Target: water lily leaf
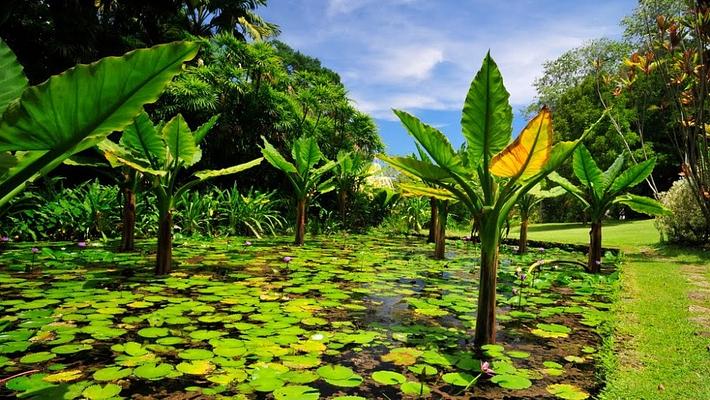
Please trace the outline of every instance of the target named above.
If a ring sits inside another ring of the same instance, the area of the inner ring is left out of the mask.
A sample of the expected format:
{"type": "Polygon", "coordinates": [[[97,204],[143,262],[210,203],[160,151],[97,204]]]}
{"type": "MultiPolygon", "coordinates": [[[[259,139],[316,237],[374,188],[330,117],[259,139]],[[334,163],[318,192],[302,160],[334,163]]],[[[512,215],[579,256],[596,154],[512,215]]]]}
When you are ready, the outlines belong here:
{"type": "Polygon", "coordinates": [[[567,384],[553,384],[547,386],[546,389],[549,393],[554,395],[558,398],[569,400],[583,400],[588,398],[590,395],[579,388],[573,385],[567,384]]]}
{"type": "Polygon", "coordinates": [[[332,379],[337,380],[346,379],[354,375],[354,371],[347,367],[339,365],[327,365],[319,368],[316,371],[318,375],[325,379],[332,379]]]}
{"type": "Polygon", "coordinates": [[[405,394],[410,395],[428,395],[431,391],[429,387],[425,384],[420,382],[411,381],[407,381],[400,386],[400,390],[405,394]]]}
{"type": "Polygon", "coordinates": [[[40,352],[28,354],[22,357],[18,362],[25,364],[32,364],[44,362],[52,359],[56,357],[56,354],[48,352],[40,352]]]}
{"type": "Polygon", "coordinates": [[[87,387],[82,393],[83,396],[90,400],[103,400],[110,399],[116,396],[121,392],[122,388],[118,385],[109,383],[104,386],[98,385],[92,385],[87,387]]]}
{"type": "Polygon", "coordinates": [[[423,364],[415,364],[417,365],[410,366],[409,365],[408,370],[419,376],[420,375],[432,376],[437,374],[438,370],[434,367],[429,365],[423,364]]]}
{"type": "Polygon", "coordinates": [[[115,381],[126,378],[131,375],[133,371],[131,368],[112,367],[108,367],[97,370],[93,374],[93,379],[100,382],[111,381],[115,381]]]}
{"type": "Polygon", "coordinates": [[[79,379],[83,376],[83,372],[77,369],[73,370],[65,371],[45,376],[43,379],[45,382],[56,383],[61,383],[73,381],[79,379]]]}
{"type": "Polygon", "coordinates": [[[471,385],[473,381],[477,378],[467,373],[459,372],[453,372],[447,373],[442,375],[442,380],[447,383],[456,386],[466,387],[471,385]]]}
{"type": "Polygon", "coordinates": [[[491,382],[498,384],[499,386],[507,389],[516,390],[525,389],[531,386],[532,382],[528,379],[524,377],[518,375],[504,374],[496,375],[491,378],[491,382]]]}
{"type": "Polygon", "coordinates": [[[178,353],[178,357],[188,360],[204,360],[213,358],[214,354],[210,351],[205,349],[188,349],[178,353]]]}
{"type": "Polygon", "coordinates": [[[168,335],[170,331],[166,328],[154,327],[150,327],[141,329],[137,332],[139,336],[146,338],[155,338],[164,337],[168,335]]]}
{"type": "Polygon", "coordinates": [[[391,350],[388,354],[381,356],[382,361],[395,363],[393,364],[397,365],[401,365],[403,366],[412,365],[416,363],[418,357],[424,353],[422,351],[417,349],[411,348],[396,348],[391,350]]]}
{"type": "Polygon", "coordinates": [[[135,376],[142,379],[153,380],[159,380],[169,376],[175,371],[172,365],[164,363],[156,364],[152,363],[148,363],[137,367],[133,372],[135,376]]]}
{"type": "Polygon", "coordinates": [[[272,392],[277,389],[285,385],[285,382],[277,377],[271,376],[261,376],[257,378],[250,381],[249,384],[254,390],[261,392],[272,392]]]}
{"type": "Polygon", "coordinates": [[[401,384],[406,382],[406,377],[399,373],[392,371],[375,371],[372,375],[372,379],[381,384],[388,385],[394,385],[401,384]]]}
{"type": "Polygon", "coordinates": [[[273,395],[276,400],[316,400],[320,398],[320,393],[317,389],[307,386],[284,386],[273,391],[273,395]]]}
{"type": "Polygon", "coordinates": [[[188,362],[183,362],[179,363],[176,367],[177,370],[186,374],[197,375],[205,375],[213,371],[215,368],[214,364],[206,360],[196,360],[188,362]]]}
{"type": "Polygon", "coordinates": [[[65,345],[61,345],[53,348],[51,350],[53,353],[62,355],[75,353],[92,349],[93,347],[88,344],[69,344],[65,345]]]}

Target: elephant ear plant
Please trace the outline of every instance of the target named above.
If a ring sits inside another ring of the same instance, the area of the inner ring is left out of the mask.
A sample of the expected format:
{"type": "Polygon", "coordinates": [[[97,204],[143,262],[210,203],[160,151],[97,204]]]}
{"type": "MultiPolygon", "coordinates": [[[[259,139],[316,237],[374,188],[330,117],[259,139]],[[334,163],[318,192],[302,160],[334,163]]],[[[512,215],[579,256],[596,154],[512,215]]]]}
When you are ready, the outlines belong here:
{"type": "Polygon", "coordinates": [[[192,178],[181,186],[177,186],[178,176],[181,170],[195,165],[201,158],[202,154],[199,144],[215,123],[215,119],[210,120],[193,133],[181,115],[179,114],[166,123],[155,127],[147,115],[144,111],[125,130],[118,144],[107,139],[99,144],[99,148],[107,159],[114,167],[125,166],[134,169],[152,180],[152,188],[157,198],[159,215],[158,247],[155,271],[157,275],[167,274],[171,271],[172,255],[172,215],[176,200],[184,193],[197,184],[212,178],[237,173],[257,165],[264,159],[260,158],[246,163],[218,170],[204,170],[192,173],[192,178]]]}
{"type": "Polygon", "coordinates": [[[529,218],[535,206],[541,203],[543,200],[560,196],[567,192],[562,187],[556,186],[548,190],[542,189],[542,185],[538,184],[527,193],[521,196],[519,196],[517,206],[520,213],[520,227],[518,252],[524,255],[527,251],[527,238],[529,218]]]}
{"type": "Polygon", "coordinates": [[[638,212],[650,215],[661,215],[669,212],[662,204],[651,198],[625,193],[630,189],[644,181],[652,172],[655,166],[655,157],[623,170],[625,159],[623,154],[619,155],[609,168],[605,171],[601,170],[586,147],[581,146],[575,150],[573,158],[573,171],[581,186],[576,186],[566,179],[556,173],[550,175],[550,180],[558,184],[583,204],[591,219],[590,239],[587,268],[589,272],[597,273],[601,270],[602,242],[602,219],[607,211],[615,204],[623,204],[638,212]]]}
{"type": "Polygon", "coordinates": [[[174,76],[180,72],[183,63],[193,58],[197,53],[198,45],[190,42],[178,42],[130,52],[121,57],[108,57],[87,65],[78,65],[36,86],[29,86],[22,69],[11,50],[0,39],[0,149],[0,208],[15,195],[40,176],[45,175],[72,155],[96,145],[112,132],[123,130],[142,109],[144,104],[154,102],[174,76]]]}
{"type": "Polygon", "coordinates": [[[294,189],[296,201],[296,225],[295,244],[301,246],[304,241],[308,203],[316,194],[329,192],[336,188],[332,177],[324,180],[326,173],[334,168],[338,164],[324,157],[314,138],[300,137],[293,145],[291,154],[295,164],[288,161],[263,137],[264,145],[262,152],[265,159],[273,166],[286,174],[294,189]],[[323,163],[319,168],[315,167],[322,161],[323,163]]]}
{"type": "Polygon", "coordinates": [[[578,145],[580,140],[552,145],[553,131],[550,111],[545,107],[527,125],[516,139],[510,145],[513,115],[508,93],[504,87],[502,77],[494,61],[488,53],[472,83],[463,107],[462,128],[466,143],[465,151],[456,152],[447,139],[440,131],[404,111],[394,111],[407,130],[430,156],[431,163],[406,157],[379,157],[394,167],[406,173],[417,176],[423,181],[433,183],[453,194],[471,210],[480,228],[481,252],[480,286],[474,344],[479,346],[496,342],[496,292],[499,244],[502,230],[510,211],[521,196],[528,192],[567,159],[578,145]]]}

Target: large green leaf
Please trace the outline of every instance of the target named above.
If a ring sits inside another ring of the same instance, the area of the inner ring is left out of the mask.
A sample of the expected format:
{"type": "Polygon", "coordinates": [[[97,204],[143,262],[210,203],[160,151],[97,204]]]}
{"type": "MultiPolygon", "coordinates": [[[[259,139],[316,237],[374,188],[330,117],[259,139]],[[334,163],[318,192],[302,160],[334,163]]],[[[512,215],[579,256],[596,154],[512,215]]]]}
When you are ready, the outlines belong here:
{"type": "Polygon", "coordinates": [[[458,197],[454,195],[449,191],[445,189],[436,188],[419,184],[413,184],[401,183],[399,186],[400,190],[407,196],[419,196],[424,197],[435,198],[441,200],[454,201],[458,201],[458,197]]]}
{"type": "Polygon", "coordinates": [[[80,141],[106,135],[111,132],[123,129],[141,111],[144,104],[154,102],[172,77],[180,71],[182,63],[194,57],[198,48],[197,44],[189,42],[176,42],[147,49],[135,50],[121,57],[108,57],[88,65],[79,65],[36,86],[27,88],[23,93],[19,102],[9,106],[0,123],[0,150],[53,150],[70,148],[80,141]]]}
{"type": "Polygon", "coordinates": [[[195,161],[195,155],[198,150],[194,137],[189,127],[180,113],[165,124],[162,131],[162,135],[167,143],[171,160],[169,161],[179,160],[186,166],[194,165],[199,159],[195,161]]]}
{"type": "Polygon", "coordinates": [[[573,171],[581,183],[585,186],[590,187],[597,197],[600,199],[604,185],[604,179],[602,170],[597,165],[588,149],[583,145],[579,145],[576,149],[573,156],[573,171]]]}
{"type": "Polygon", "coordinates": [[[204,180],[213,178],[237,173],[251,168],[255,166],[260,164],[264,158],[259,158],[245,163],[222,169],[216,170],[205,170],[199,171],[194,173],[194,176],[201,180],[204,180]]]}
{"type": "Polygon", "coordinates": [[[455,172],[462,172],[462,166],[461,161],[457,154],[444,134],[438,130],[422,122],[414,116],[403,111],[394,110],[395,114],[398,116],[410,135],[414,137],[417,141],[426,151],[434,162],[442,168],[455,172]]]}
{"type": "Polygon", "coordinates": [[[121,57],[109,57],[92,64],[77,66],[38,85],[25,89],[19,101],[11,103],[0,120],[0,151],[33,151],[32,162],[22,163],[0,183],[0,205],[4,204],[20,188],[37,177],[50,171],[71,155],[94,146],[104,139],[111,132],[121,130],[135,118],[145,104],[156,100],[167,83],[180,71],[182,63],[194,57],[198,48],[197,44],[189,42],[178,42],[145,49],[135,50],[121,57]]]}
{"type": "Polygon", "coordinates": [[[468,162],[475,167],[485,158],[487,160],[505,148],[511,138],[513,114],[509,101],[509,94],[504,86],[502,77],[496,64],[488,53],[485,58],[482,66],[476,75],[470,87],[464,104],[461,123],[463,134],[468,143],[468,162]]]}
{"type": "Polygon", "coordinates": [[[164,166],[166,157],[166,142],[158,133],[149,118],[147,113],[143,112],[136,117],[133,122],[126,127],[120,140],[121,145],[132,150],[149,162],[153,169],[159,169],[164,166]]]}
{"type": "Polygon", "coordinates": [[[630,194],[626,194],[616,198],[613,202],[629,206],[632,210],[649,215],[666,215],[672,212],[664,207],[660,202],[648,197],[630,194]]]}
{"type": "Polygon", "coordinates": [[[22,66],[18,63],[14,54],[4,41],[0,38],[0,116],[4,112],[8,105],[14,100],[18,99],[26,87],[28,82],[23,72],[22,66]]]}
{"type": "Polygon", "coordinates": [[[265,146],[261,150],[263,155],[267,162],[276,168],[288,174],[297,174],[298,172],[295,166],[290,162],[285,159],[279,152],[275,147],[268,142],[266,138],[262,137],[265,146]]]}
{"type": "Polygon", "coordinates": [[[152,168],[150,162],[146,159],[137,157],[125,147],[123,147],[108,139],[105,139],[97,145],[98,148],[103,154],[106,159],[113,168],[124,166],[126,166],[144,174],[161,177],[166,175],[167,171],[152,168]]]}
{"type": "Polygon", "coordinates": [[[620,154],[604,173],[604,190],[608,189],[612,183],[618,176],[621,172],[625,162],[624,154],[620,154]]]}
{"type": "Polygon", "coordinates": [[[635,165],[620,174],[612,183],[609,189],[609,192],[616,193],[633,187],[639,184],[651,174],[655,166],[656,158],[652,158],[635,165]]]}
{"type": "Polygon", "coordinates": [[[199,144],[204,138],[211,130],[216,124],[220,116],[219,114],[218,114],[211,117],[210,119],[195,130],[194,133],[195,144],[199,144]]]}
{"type": "Polygon", "coordinates": [[[383,155],[379,155],[378,158],[405,174],[411,176],[416,177],[428,182],[435,182],[445,180],[450,177],[450,173],[442,168],[438,166],[425,161],[421,161],[410,157],[390,157],[383,155]]]}
{"type": "Polygon", "coordinates": [[[300,175],[306,175],[308,171],[320,161],[323,156],[319,147],[315,139],[311,138],[301,137],[295,141],[292,151],[292,156],[295,162],[300,175]]]}
{"type": "Polygon", "coordinates": [[[560,187],[576,197],[586,206],[589,206],[588,202],[585,199],[584,192],[568,180],[560,175],[556,172],[553,172],[548,175],[548,179],[553,182],[558,184],[560,187]]]}

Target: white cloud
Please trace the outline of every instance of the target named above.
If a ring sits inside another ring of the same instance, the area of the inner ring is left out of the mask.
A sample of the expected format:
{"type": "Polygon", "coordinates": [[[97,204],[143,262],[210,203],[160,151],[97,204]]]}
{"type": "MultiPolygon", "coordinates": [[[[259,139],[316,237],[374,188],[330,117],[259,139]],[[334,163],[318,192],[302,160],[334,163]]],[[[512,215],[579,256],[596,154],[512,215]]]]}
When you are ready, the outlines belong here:
{"type": "Polygon", "coordinates": [[[384,49],[381,54],[376,57],[372,67],[372,74],[368,77],[387,82],[395,82],[413,80],[419,81],[430,77],[433,69],[444,60],[442,50],[434,47],[424,47],[409,46],[405,47],[396,47],[384,49]]]}

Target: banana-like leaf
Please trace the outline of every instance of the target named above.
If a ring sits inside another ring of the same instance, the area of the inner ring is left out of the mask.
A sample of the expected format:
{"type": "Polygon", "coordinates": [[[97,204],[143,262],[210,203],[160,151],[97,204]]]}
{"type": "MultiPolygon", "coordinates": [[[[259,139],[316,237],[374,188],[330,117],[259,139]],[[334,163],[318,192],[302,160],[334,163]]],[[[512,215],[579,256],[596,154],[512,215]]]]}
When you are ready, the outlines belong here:
{"type": "Polygon", "coordinates": [[[75,166],[97,168],[102,168],[111,167],[111,165],[104,162],[106,160],[102,160],[95,158],[75,155],[64,160],[63,164],[70,166],[75,166]]]}
{"type": "Polygon", "coordinates": [[[639,184],[651,174],[655,166],[656,158],[650,158],[650,159],[635,165],[620,174],[612,183],[609,189],[609,192],[616,193],[635,186],[639,184]]]}
{"type": "Polygon", "coordinates": [[[471,85],[464,104],[461,124],[463,133],[468,143],[468,162],[474,167],[480,164],[484,158],[488,160],[503,149],[509,142],[511,137],[513,116],[512,109],[509,103],[509,94],[504,86],[501,74],[496,64],[488,52],[481,67],[471,85]]]}
{"type": "Polygon", "coordinates": [[[416,160],[416,159],[408,157],[391,157],[383,155],[378,155],[378,158],[390,165],[404,174],[422,179],[429,182],[435,182],[444,180],[450,178],[450,173],[444,169],[438,166],[425,161],[416,160]]]}
{"type": "Polygon", "coordinates": [[[186,166],[194,165],[200,159],[194,160],[199,147],[196,146],[194,137],[188,125],[180,113],[165,124],[162,131],[162,135],[167,144],[171,161],[179,160],[186,166]]]}
{"type": "Polygon", "coordinates": [[[317,192],[321,194],[324,194],[332,191],[335,190],[336,186],[335,181],[331,178],[321,183],[316,187],[317,192]]]}
{"type": "Polygon", "coordinates": [[[4,152],[0,154],[0,178],[3,174],[3,171],[7,172],[6,171],[13,167],[17,165],[18,161],[14,155],[9,152],[4,152]]]}
{"type": "Polygon", "coordinates": [[[300,175],[306,175],[306,173],[320,161],[323,156],[319,147],[315,139],[311,138],[301,137],[295,141],[292,151],[292,156],[296,164],[296,166],[300,175]]]}
{"type": "Polygon", "coordinates": [[[264,146],[261,150],[263,155],[267,162],[276,168],[288,174],[297,174],[298,172],[295,166],[290,162],[285,159],[279,152],[276,148],[275,148],[262,136],[264,146]]]}
{"type": "Polygon", "coordinates": [[[208,121],[201,125],[198,129],[194,131],[194,137],[196,145],[200,143],[216,124],[220,116],[219,114],[218,114],[211,117],[208,121]]]}
{"type": "Polygon", "coordinates": [[[27,86],[28,82],[24,74],[22,66],[18,63],[14,54],[4,41],[0,38],[0,117],[11,102],[19,98],[27,86]]]}
{"type": "Polygon", "coordinates": [[[204,170],[196,172],[193,175],[199,179],[204,180],[213,178],[237,173],[251,168],[258,165],[262,162],[264,158],[262,157],[245,163],[222,169],[216,170],[204,170]]]}
{"type": "Polygon", "coordinates": [[[457,173],[462,171],[462,166],[461,161],[457,154],[444,134],[435,128],[424,123],[414,116],[403,111],[395,110],[393,112],[397,115],[408,132],[426,151],[434,162],[440,167],[457,173]]]}
{"type": "Polygon", "coordinates": [[[320,167],[319,167],[314,170],[313,169],[312,175],[315,179],[336,167],[338,164],[338,162],[330,160],[327,161],[327,162],[320,167]]]}
{"type": "Polygon", "coordinates": [[[18,188],[55,168],[71,155],[94,146],[104,139],[110,132],[122,130],[141,111],[144,104],[154,102],[167,84],[181,69],[182,63],[193,58],[196,54],[199,45],[189,42],[177,42],[146,49],[135,50],[121,57],[109,57],[88,65],[79,65],[38,85],[25,89],[18,101],[10,104],[0,120],[0,151],[42,151],[41,155],[33,157],[33,162],[23,163],[0,182],[0,207],[4,204],[18,188]]]}
{"type": "Polygon", "coordinates": [[[553,182],[558,184],[560,187],[576,197],[578,199],[588,208],[589,204],[585,199],[584,192],[573,184],[568,180],[560,175],[556,172],[553,172],[548,175],[548,179],[553,182]]]}
{"type": "Polygon", "coordinates": [[[126,127],[119,142],[121,146],[130,149],[135,152],[142,158],[149,161],[152,169],[161,169],[165,165],[167,148],[166,142],[156,130],[146,112],[143,112],[135,118],[133,122],[126,127]]]}
{"type": "Polygon", "coordinates": [[[620,154],[604,173],[604,190],[608,189],[612,183],[618,176],[621,172],[625,162],[624,154],[620,154]]]}
{"type": "Polygon", "coordinates": [[[97,145],[99,151],[101,151],[105,158],[109,163],[111,167],[115,168],[123,166],[129,167],[137,171],[148,175],[160,177],[167,175],[167,171],[163,170],[152,169],[149,161],[138,157],[128,149],[108,139],[105,139],[97,145]]]}
{"type": "Polygon", "coordinates": [[[664,207],[660,202],[648,197],[631,194],[626,194],[616,198],[613,202],[629,206],[632,210],[649,215],[667,215],[671,213],[671,211],[664,207]]]}
{"type": "Polygon", "coordinates": [[[458,198],[449,191],[445,189],[436,188],[428,186],[413,184],[402,183],[398,186],[405,196],[409,196],[426,197],[435,198],[441,200],[454,201],[458,201],[458,198]]]}
{"type": "Polygon", "coordinates": [[[584,145],[580,145],[575,151],[573,158],[573,170],[575,175],[584,186],[591,188],[593,193],[600,199],[602,196],[604,185],[604,174],[600,168],[598,167],[591,154],[584,145]]]}
{"type": "Polygon", "coordinates": [[[551,155],[553,134],[551,113],[545,106],[538,115],[530,121],[517,138],[491,160],[490,172],[499,177],[513,178],[518,177],[524,179],[540,172],[548,161],[551,155]]]}

